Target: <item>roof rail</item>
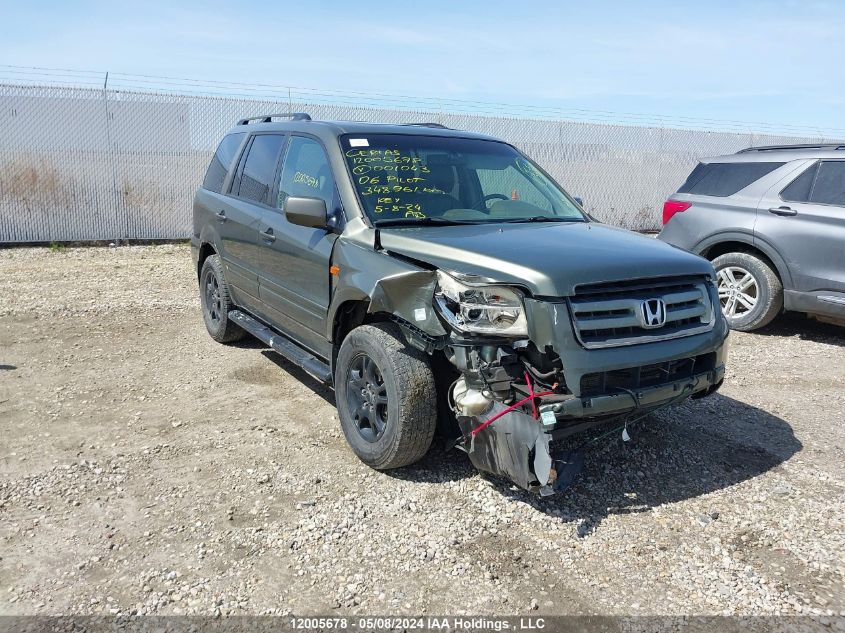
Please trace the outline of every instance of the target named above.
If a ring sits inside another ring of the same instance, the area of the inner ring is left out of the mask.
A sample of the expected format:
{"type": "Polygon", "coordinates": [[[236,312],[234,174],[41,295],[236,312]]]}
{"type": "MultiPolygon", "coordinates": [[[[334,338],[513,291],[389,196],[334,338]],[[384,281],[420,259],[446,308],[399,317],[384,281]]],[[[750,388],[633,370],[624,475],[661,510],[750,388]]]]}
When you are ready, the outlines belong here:
{"type": "Polygon", "coordinates": [[[430,128],[443,129],[451,129],[446,126],[438,123],[432,122],[420,122],[418,123],[407,123],[401,125],[407,126],[426,127],[430,128]]]}
{"type": "Polygon", "coordinates": [[[762,146],[746,148],[738,151],[737,154],[753,152],[775,151],[782,150],[807,150],[822,149],[845,150],[845,144],[839,143],[825,143],[823,144],[805,144],[783,145],[762,146]]]}
{"type": "Polygon", "coordinates": [[[272,122],[272,118],[288,118],[294,121],[308,121],[312,120],[310,115],[306,113],[298,112],[296,113],[277,113],[244,118],[238,120],[237,125],[246,125],[252,121],[256,121],[266,123],[272,122]]]}

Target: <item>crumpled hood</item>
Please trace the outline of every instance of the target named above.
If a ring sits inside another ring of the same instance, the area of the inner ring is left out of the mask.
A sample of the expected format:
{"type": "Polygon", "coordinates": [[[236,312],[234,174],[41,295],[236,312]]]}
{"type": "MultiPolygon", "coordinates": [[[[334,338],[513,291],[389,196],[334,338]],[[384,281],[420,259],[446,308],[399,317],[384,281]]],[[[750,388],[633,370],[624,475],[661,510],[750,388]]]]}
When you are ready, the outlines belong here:
{"type": "Polygon", "coordinates": [[[387,251],[425,262],[443,270],[476,275],[499,282],[523,285],[534,295],[555,297],[570,296],[576,284],[690,274],[713,275],[713,267],[707,260],[650,237],[600,223],[542,223],[408,227],[381,229],[380,242],[387,251]]]}

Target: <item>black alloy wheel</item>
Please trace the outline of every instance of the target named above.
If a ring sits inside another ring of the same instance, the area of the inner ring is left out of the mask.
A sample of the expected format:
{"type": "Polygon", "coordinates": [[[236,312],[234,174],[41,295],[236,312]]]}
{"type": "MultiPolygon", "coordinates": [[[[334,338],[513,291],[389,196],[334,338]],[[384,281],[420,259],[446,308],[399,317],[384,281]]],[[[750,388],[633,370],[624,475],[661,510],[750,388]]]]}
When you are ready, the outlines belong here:
{"type": "Polygon", "coordinates": [[[387,387],[381,372],[373,359],[365,353],[361,353],[354,357],[349,365],[346,378],[347,386],[346,390],[348,409],[355,422],[358,432],[365,441],[372,443],[378,441],[384,433],[388,423],[388,402],[387,387]]]}

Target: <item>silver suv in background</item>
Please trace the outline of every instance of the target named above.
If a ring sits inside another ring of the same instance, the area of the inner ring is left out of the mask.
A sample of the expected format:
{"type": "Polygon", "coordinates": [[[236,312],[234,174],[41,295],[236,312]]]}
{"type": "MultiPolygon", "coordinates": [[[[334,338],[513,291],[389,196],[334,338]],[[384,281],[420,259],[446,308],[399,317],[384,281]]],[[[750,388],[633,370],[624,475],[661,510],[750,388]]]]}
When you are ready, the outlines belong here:
{"type": "Polygon", "coordinates": [[[763,327],[784,310],[804,312],[820,320],[845,326],[845,144],[758,147],[745,149],[736,154],[704,159],[698,164],[678,191],[665,202],[663,210],[663,228],[659,239],[710,259],[717,271],[718,291],[723,311],[733,329],[748,331],[763,327]]]}

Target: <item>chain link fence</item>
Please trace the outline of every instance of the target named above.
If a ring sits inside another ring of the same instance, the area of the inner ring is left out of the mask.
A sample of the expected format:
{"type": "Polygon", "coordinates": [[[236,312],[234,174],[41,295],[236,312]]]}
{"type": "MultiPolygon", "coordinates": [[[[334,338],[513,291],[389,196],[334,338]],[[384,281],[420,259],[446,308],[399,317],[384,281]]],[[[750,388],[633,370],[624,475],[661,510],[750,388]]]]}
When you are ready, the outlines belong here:
{"type": "Polygon", "coordinates": [[[686,130],[669,127],[648,127],[444,113],[430,110],[392,109],[287,101],[106,89],[10,84],[0,84],[0,243],[188,238],[191,226],[192,198],[220,138],[239,118],[281,111],[308,111],[314,119],[391,123],[436,122],[457,129],[487,133],[518,146],[554,176],[573,195],[582,197],[589,212],[602,221],[634,230],[658,230],[662,203],[681,184],[700,157],[732,153],[749,146],[822,141],[827,139],[764,134],[686,130]]]}

